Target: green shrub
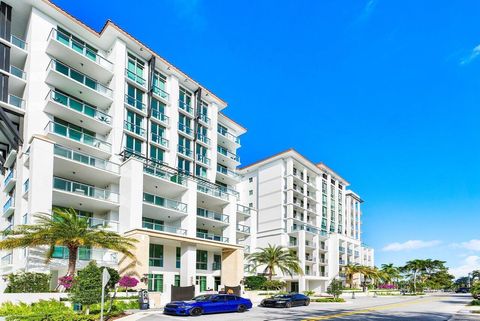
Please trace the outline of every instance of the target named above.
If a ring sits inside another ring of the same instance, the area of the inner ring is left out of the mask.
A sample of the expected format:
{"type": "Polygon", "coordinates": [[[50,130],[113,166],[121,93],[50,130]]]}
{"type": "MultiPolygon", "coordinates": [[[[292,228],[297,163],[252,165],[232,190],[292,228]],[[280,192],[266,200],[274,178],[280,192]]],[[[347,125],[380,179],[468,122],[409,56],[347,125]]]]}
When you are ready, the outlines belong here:
{"type": "Polygon", "coordinates": [[[470,305],[475,306],[480,306],[480,301],[479,299],[475,299],[471,301],[470,305]]]}
{"type": "Polygon", "coordinates": [[[472,296],[475,298],[480,298],[480,282],[475,282],[474,286],[473,284],[470,291],[472,296]]]}
{"type": "Polygon", "coordinates": [[[77,276],[76,276],[72,287],[70,291],[69,296],[72,302],[81,304],[86,310],[87,314],[89,313],[89,307],[94,304],[100,303],[102,295],[102,269],[96,265],[95,261],[91,261],[84,269],[78,271],[77,276]]]}
{"type": "Polygon", "coordinates": [[[278,290],[282,289],[286,286],[286,282],[278,280],[268,280],[266,281],[265,281],[262,287],[262,290],[278,290]]]}
{"type": "MultiPolygon", "coordinates": [[[[139,308],[139,304],[137,299],[133,299],[128,300],[115,300],[113,301],[113,305],[111,311],[114,312],[122,312],[129,309],[137,309],[139,308]]],[[[95,304],[90,306],[90,312],[95,314],[96,313],[100,313],[100,304],[95,304]]],[[[104,311],[108,310],[110,304],[109,302],[105,302],[104,311]]]]}
{"type": "Polygon", "coordinates": [[[263,276],[247,276],[245,279],[245,287],[251,290],[261,290],[264,284],[267,280],[267,278],[263,276]]]}
{"type": "Polygon", "coordinates": [[[346,301],[342,298],[337,298],[333,297],[335,298],[317,298],[311,299],[311,302],[330,303],[333,302],[344,302],[346,301]]]}
{"type": "Polygon", "coordinates": [[[336,298],[339,298],[343,291],[342,290],[342,281],[334,279],[328,287],[327,289],[327,293],[333,295],[335,299],[336,298]]]}
{"type": "Polygon", "coordinates": [[[50,274],[25,272],[20,272],[20,273],[8,275],[8,285],[4,293],[33,293],[50,292],[50,281],[51,277],[50,274]]]}
{"type": "Polygon", "coordinates": [[[302,293],[307,296],[313,296],[315,293],[315,291],[309,290],[305,291],[302,293]]]}

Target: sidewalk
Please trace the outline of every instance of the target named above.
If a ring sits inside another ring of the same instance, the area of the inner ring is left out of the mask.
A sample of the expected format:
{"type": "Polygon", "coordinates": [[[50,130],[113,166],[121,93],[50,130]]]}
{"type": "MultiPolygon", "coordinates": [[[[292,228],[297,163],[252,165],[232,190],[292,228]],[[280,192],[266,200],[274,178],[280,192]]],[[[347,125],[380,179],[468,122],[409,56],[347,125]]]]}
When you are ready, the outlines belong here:
{"type": "Polygon", "coordinates": [[[470,311],[476,311],[480,312],[480,306],[466,306],[463,308],[452,317],[449,321],[471,321],[476,320],[480,321],[480,313],[473,313],[470,311]]]}
{"type": "Polygon", "coordinates": [[[130,310],[126,311],[133,314],[126,316],[122,318],[117,319],[117,320],[126,321],[136,321],[144,317],[155,314],[162,313],[163,311],[163,309],[159,309],[151,309],[147,311],[135,310],[130,310]]]}

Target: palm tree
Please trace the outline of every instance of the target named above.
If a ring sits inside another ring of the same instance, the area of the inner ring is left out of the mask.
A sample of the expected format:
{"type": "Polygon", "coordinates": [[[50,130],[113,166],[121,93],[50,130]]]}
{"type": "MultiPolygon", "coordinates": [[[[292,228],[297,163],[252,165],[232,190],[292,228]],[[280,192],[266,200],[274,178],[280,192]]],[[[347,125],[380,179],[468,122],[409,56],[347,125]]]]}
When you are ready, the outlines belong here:
{"type": "Polygon", "coordinates": [[[138,240],[124,237],[116,233],[99,228],[94,228],[89,225],[88,218],[79,216],[74,209],[53,208],[53,216],[42,212],[33,216],[36,218],[36,224],[32,225],[20,225],[16,227],[8,233],[8,237],[0,242],[0,250],[11,250],[17,248],[48,246],[49,248],[46,254],[46,263],[50,263],[56,246],[65,246],[69,252],[67,275],[73,276],[75,273],[78,249],[83,246],[108,249],[119,252],[130,258],[134,258],[134,254],[130,251],[135,247],[134,243],[138,240]]]}
{"type": "Polygon", "coordinates": [[[404,267],[402,267],[402,270],[409,273],[413,276],[413,285],[414,290],[415,294],[416,292],[417,279],[419,275],[425,268],[425,260],[416,259],[414,260],[408,261],[404,267]]]}
{"type": "Polygon", "coordinates": [[[295,273],[298,274],[303,274],[302,268],[300,266],[298,258],[294,252],[281,246],[273,245],[269,244],[268,247],[259,249],[259,251],[251,254],[247,256],[247,260],[253,264],[253,270],[260,266],[265,266],[264,272],[268,277],[269,280],[272,280],[273,275],[275,275],[275,270],[278,268],[283,274],[287,274],[291,276],[295,273]]]}
{"type": "Polygon", "coordinates": [[[356,264],[349,264],[344,267],[344,271],[346,279],[346,281],[349,285],[351,289],[353,286],[353,281],[354,275],[362,272],[364,267],[360,265],[356,264]]]}
{"type": "Polygon", "coordinates": [[[382,279],[386,282],[397,282],[398,284],[398,280],[400,277],[401,276],[399,268],[390,263],[391,264],[382,264],[380,269],[384,274],[384,279],[382,279]]]}

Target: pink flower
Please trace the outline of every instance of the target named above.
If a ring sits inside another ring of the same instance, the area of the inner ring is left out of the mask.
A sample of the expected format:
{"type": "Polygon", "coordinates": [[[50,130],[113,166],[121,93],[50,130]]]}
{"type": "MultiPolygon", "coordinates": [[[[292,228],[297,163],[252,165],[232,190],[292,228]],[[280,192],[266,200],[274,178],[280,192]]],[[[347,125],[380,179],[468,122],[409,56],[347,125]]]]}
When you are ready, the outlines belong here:
{"type": "Polygon", "coordinates": [[[127,275],[125,275],[119,280],[118,284],[123,287],[130,288],[130,287],[134,287],[140,282],[135,277],[131,277],[127,275]]]}
{"type": "Polygon", "coordinates": [[[66,289],[70,289],[73,285],[74,278],[72,276],[68,275],[64,276],[59,278],[59,284],[62,286],[66,289]]]}

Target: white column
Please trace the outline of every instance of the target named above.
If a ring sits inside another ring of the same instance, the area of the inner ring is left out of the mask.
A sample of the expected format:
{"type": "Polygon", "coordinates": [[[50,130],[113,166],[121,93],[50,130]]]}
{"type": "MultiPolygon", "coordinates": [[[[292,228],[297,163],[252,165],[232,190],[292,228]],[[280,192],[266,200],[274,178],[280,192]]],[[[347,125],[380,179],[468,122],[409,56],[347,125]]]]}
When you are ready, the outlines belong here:
{"type": "Polygon", "coordinates": [[[30,215],[37,213],[51,213],[52,205],[53,173],[53,142],[50,141],[43,138],[34,137],[31,144],[30,151],[30,186],[28,211],[30,215]]]}
{"type": "Polygon", "coordinates": [[[186,235],[190,237],[196,237],[197,221],[197,183],[194,181],[189,179],[187,182],[188,186],[187,192],[182,196],[181,201],[187,204],[187,216],[182,220],[181,224],[181,228],[187,230],[186,235]]]}
{"type": "Polygon", "coordinates": [[[181,243],[181,261],[180,278],[181,286],[186,286],[195,285],[196,269],[196,245],[191,243],[181,243]]]}
{"type": "MultiPolygon", "coordinates": [[[[300,230],[298,234],[298,255],[300,263],[301,268],[305,273],[305,232],[304,230],[300,230]]],[[[299,279],[299,292],[302,292],[306,290],[306,283],[305,276],[300,276],[299,279]]]]}
{"type": "Polygon", "coordinates": [[[119,230],[122,232],[142,227],[142,216],[143,194],[143,166],[142,162],[133,158],[129,158],[120,168],[120,186],[119,191],[120,202],[119,217],[120,225],[119,230]]]}

